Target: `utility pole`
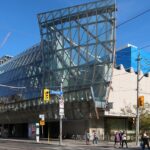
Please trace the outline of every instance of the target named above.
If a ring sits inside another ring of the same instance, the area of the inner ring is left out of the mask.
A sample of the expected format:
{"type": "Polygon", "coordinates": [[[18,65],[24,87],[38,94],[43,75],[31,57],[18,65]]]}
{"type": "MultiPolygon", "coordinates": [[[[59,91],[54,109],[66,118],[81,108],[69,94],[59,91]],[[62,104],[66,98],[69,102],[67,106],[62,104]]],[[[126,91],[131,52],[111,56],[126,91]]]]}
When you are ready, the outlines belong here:
{"type": "Polygon", "coordinates": [[[138,52],[137,65],[137,101],[136,116],[136,145],[139,146],[139,105],[138,101],[139,97],[139,89],[140,75],[140,60],[141,60],[140,56],[140,52],[138,52]]]}

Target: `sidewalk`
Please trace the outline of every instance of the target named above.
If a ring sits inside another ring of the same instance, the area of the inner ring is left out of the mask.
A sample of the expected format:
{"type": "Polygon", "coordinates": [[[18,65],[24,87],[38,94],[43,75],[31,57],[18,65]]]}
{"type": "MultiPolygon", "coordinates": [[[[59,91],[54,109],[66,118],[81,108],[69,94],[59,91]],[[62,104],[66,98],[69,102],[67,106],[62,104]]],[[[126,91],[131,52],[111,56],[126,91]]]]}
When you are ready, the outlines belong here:
{"type": "MultiPolygon", "coordinates": [[[[9,141],[17,142],[30,143],[44,144],[59,145],[59,140],[57,139],[52,139],[49,141],[46,139],[41,139],[38,143],[36,140],[22,139],[8,139],[10,138],[6,139],[0,138],[0,141],[6,141],[4,140],[9,141]]],[[[73,146],[73,147],[78,146],[88,146],[86,145],[86,144],[84,140],[75,140],[67,139],[63,139],[62,144],[62,146],[73,146]]],[[[105,146],[110,147],[114,147],[114,142],[103,141],[99,141],[98,144],[92,144],[92,141],[90,141],[90,145],[87,145],[90,146],[96,146],[107,147],[105,146]]],[[[135,142],[129,142],[128,145],[129,148],[135,148],[139,149],[140,148],[136,146],[135,142]]]]}

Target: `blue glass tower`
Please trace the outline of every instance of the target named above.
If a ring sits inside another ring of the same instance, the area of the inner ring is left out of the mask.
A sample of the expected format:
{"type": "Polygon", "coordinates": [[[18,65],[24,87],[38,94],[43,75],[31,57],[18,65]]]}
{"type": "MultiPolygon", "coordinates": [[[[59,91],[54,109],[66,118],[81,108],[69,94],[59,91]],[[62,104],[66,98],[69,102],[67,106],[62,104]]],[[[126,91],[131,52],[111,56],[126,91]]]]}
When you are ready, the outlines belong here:
{"type": "MultiPolygon", "coordinates": [[[[126,47],[121,49],[116,52],[116,66],[120,65],[121,64],[123,65],[126,70],[130,68],[131,67],[133,68],[136,73],[137,71],[137,62],[138,52],[138,48],[135,46],[128,44],[126,47]]],[[[141,59],[140,68],[143,73],[147,73],[150,72],[150,52],[146,51],[145,52],[142,48],[140,51],[140,55],[141,59]]]]}

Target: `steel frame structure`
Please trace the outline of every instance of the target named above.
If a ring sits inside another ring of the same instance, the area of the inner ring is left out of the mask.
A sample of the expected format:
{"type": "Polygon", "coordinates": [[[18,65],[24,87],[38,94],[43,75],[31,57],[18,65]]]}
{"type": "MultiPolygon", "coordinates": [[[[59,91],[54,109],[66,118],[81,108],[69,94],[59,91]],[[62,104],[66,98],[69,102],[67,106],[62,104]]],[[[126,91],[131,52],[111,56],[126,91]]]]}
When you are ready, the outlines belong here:
{"type": "Polygon", "coordinates": [[[57,89],[60,85],[62,77],[64,78],[63,89],[65,93],[64,95],[66,102],[68,99],[75,100],[79,100],[88,99],[92,96],[97,101],[105,101],[107,100],[109,84],[111,80],[115,49],[115,4],[114,0],[100,0],[98,1],[71,7],[38,14],[38,18],[42,43],[43,57],[43,74],[44,78],[43,83],[43,87],[48,87],[53,89],[57,89]],[[91,92],[91,86],[92,87],[93,95],[91,92]]]}

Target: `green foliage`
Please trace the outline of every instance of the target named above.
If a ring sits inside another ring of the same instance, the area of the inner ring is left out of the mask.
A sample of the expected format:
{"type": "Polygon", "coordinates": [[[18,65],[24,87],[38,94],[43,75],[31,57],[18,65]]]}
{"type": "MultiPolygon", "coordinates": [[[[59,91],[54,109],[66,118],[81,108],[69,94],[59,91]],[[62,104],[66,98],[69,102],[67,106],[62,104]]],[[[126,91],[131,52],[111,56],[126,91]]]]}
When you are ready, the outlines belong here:
{"type": "MultiPolygon", "coordinates": [[[[140,123],[139,126],[140,124],[140,129],[141,131],[146,130],[150,130],[150,103],[145,103],[143,108],[141,108],[143,107],[139,108],[140,116],[139,120],[140,118],[140,123]]],[[[136,117],[136,114],[132,112],[134,111],[129,107],[131,106],[125,106],[125,107],[121,109],[122,113],[124,113],[126,115],[134,114],[136,117]]],[[[136,113],[136,107],[137,109],[136,105],[132,106],[134,107],[136,113]]],[[[136,122],[134,121],[133,125],[136,126],[136,122]]]]}
{"type": "Polygon", "coordinates": [[[141,109],[140,118],[140,130],[149,130],[150,128],[150,104],[148,103],[146,103],[144,108],[141,109]]]}

